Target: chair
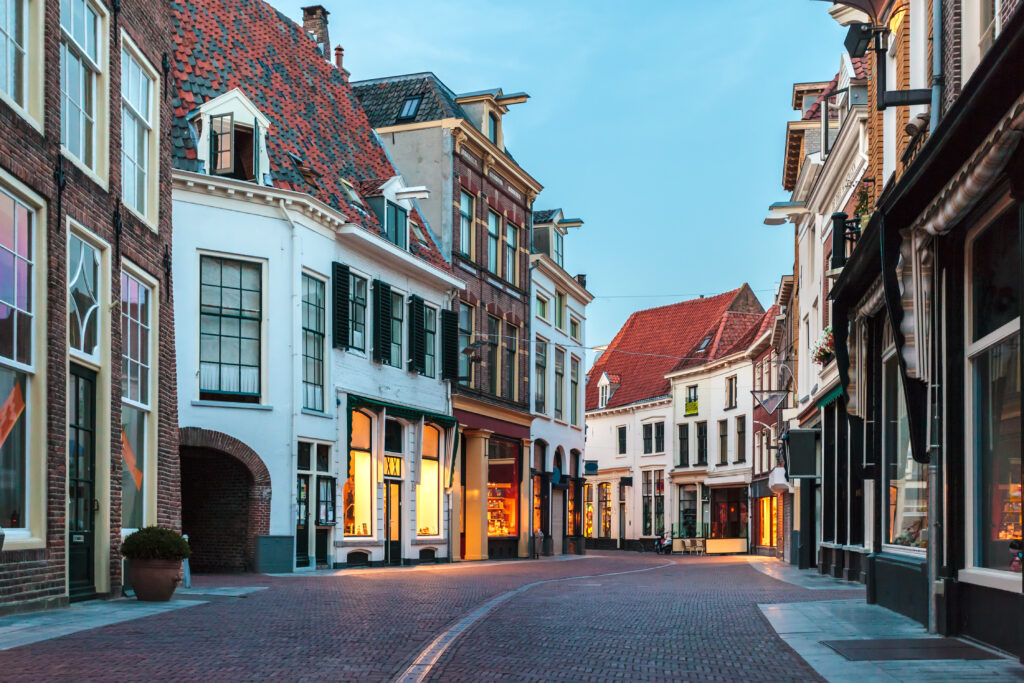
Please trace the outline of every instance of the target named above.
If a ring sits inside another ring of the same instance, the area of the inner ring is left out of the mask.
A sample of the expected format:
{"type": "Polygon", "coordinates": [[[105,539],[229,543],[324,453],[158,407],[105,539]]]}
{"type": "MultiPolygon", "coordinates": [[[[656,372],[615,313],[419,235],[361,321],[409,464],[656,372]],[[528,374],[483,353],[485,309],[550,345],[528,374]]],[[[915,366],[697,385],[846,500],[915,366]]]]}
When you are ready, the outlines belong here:
{"type": "Polygon", "coordinates": [[[695,539],[694,544],[694,548],[698,556],[704,555],[706,548],[705,543],[705,539],[701,538],[702,539],[695,539]]]}

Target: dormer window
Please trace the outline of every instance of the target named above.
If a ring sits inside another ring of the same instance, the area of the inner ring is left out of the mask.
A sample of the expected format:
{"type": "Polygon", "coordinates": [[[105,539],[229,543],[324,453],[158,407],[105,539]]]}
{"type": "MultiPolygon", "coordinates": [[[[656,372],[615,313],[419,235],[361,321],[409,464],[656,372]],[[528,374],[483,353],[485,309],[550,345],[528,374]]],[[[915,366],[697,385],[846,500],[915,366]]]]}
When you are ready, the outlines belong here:
{"type": "Polygon", "coordinates": [[[385,236],[388,241],[403,249],[407,248],[408,216],[407,211],[395,203],[388,201],[387,206],[385,225],[385,236]]]}
{"type": "Polygon", "coordinates": [[[603,409],[606,408],[610,397],[610,386],[606,384],[599,387],[599,408],[603,409]]]}
{"type": "Polygon", "coordinates": [[[497,115],[493,113],[489,113],[489,121],[488,138],[493,144],[498,145],[498,135],[499,119],[497,115]]]}
{"type": "Polygon", "coordinates": [[[210,134],[211,151],[210,156],[210,172],[214,175],[220,175],[246,181],[256,180],[259,174],[259,152],[258,148],[259,124],[255,119],[251,125],[235,122],[233,113],[210,116],[211,129],[210,134]]]}
{"type": "Polygon", "coordinates": [[[552,258],[559,267],[564,267],[564,236],[558,229],[552,229],[553,236],[552,253],[552,258]]]}
{"type": "Polygon", "coordinates": [[[355,206],[361,209],[365,209],[365,204],[351,183],[342,178],[339,178],[346,201],[355,206]]]}
{"type": "Polygon", "coordinates": [[[417,114],[422,100],[422,96],[414,96],[405,99],[403,103],[397,119],[399,121],[404,121],[413,119],[417,114]]]}
{"type": "Polygon", "coordinates": [[[703,352],[709,344],[711,340],[711,336],[709,335],[703,340],[697,350],[698,353],[703,352]]]}

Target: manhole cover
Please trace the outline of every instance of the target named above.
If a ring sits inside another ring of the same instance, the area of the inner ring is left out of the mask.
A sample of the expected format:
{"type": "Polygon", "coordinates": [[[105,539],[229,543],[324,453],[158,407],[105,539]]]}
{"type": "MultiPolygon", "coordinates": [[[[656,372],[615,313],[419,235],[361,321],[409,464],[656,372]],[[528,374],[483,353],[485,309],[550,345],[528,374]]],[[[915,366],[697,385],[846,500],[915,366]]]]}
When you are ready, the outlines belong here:
{"type": "Polygon", "coordinates": [[[850,661],[936,660],[979,660],[1000,659],[997,655],[955,638],[881,638],[871,639],[832,640],[822,642],[850,661]]]}

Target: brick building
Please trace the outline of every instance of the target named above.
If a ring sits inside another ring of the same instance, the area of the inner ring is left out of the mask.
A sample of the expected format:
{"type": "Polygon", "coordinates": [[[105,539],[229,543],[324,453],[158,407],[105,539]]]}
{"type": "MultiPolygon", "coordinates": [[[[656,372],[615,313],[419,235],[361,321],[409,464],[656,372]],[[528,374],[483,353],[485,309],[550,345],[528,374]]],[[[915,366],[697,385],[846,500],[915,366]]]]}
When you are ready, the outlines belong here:
{"type": "Polygon", "coordinates": [[[452,262],[457,276],[467,283],[451,306],[459,315],[460,380],[453,390],[454,414],[461,426],[462,448],[453,497],[454,518],[461,519],[459,555],[465,560],[527,555],[530,524],[529,467],[531,412],[529,405],[530,236],[533,201],[542,188],[510,155],[504,144],[503,121],[510,106],[527,101],[525,93],[506,94],[499,89],[457,95],[430,72],[354,82],[353,87],[375,129],[380,134],[398,170],[408,182],[430,188],[431,198],[419,204],[426,221],[439,230],[442,249],[452,262]]]}
{"type": "Polygon", "coordinates": [[[0,240],[0,522],[6,537],[0,557],[0,611],[42,608],[93,597],[120,595],[122,579],[121,540],[130,529],[156,524],[179,528],[173,303],[169,282],[171,230],[169,173],[171,112],[163,68],[171,31],[166,3],[87,0],[13,0],[0,20],[2,50],[15,57],[0,65],[0,240]]]}

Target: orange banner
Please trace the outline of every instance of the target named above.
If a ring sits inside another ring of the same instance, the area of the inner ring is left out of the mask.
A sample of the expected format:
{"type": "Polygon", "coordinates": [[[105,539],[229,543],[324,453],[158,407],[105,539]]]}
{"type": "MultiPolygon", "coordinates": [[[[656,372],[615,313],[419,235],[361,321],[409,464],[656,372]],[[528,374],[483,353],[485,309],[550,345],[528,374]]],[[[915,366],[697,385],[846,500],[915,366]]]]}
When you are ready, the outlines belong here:
{"type": "Polygon", "coordinates": [[[122,456],[136,486],[137,490],[141,491],[143,480],[143,472],[138,468],[136,458],[130,444],[124,428],[122,426],[122,456]]]}
{"type": "Polygon", "coordinates": [[[20,384],[16,382],[11,392],[0,409],[0,447],[1,449],[10,433],[13,429],[24,410],[25,406],[20,384]]]}

